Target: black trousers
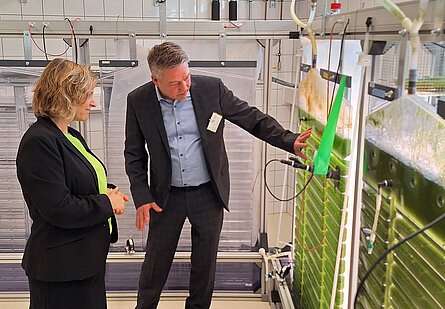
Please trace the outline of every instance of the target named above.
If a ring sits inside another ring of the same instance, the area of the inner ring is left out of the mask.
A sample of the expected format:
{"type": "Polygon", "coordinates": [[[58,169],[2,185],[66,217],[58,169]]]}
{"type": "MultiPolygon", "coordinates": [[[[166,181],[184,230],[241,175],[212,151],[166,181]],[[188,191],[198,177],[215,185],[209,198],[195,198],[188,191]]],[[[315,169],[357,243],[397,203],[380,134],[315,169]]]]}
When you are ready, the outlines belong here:
{"type": "Polygon", "coordinates": [[[105,286],[105,268],[103,271],[96,275],[87,279],[63,282],[45,282],[28,277],[30,292],[30,309],[107,309],[105,286]]]}
{"type": "Polygon", "coordinates": [[[167,278],[173,260],[177,245],[185,219],[188,218],[192,227],[192,236],[191,273],[189,287],[189,296],[186,300],[186,309],[204,308],[206,309],[210,307],[214,283],[217,251],[223,219],[223,208],[212,187],[211,182],[197,187],[178,188],[172,187],[167,205],[161,213],[151,211],[146,255],[141,270],[137,303],[137,309],[153,309],[157,307],[162,290],[167,278]]]}

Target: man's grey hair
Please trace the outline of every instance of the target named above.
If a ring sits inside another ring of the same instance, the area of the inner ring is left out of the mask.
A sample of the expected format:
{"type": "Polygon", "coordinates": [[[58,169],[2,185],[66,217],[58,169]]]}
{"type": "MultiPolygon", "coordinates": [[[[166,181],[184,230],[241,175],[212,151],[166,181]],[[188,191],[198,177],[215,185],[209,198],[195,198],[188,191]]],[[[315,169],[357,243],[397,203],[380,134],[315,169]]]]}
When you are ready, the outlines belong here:
{"type": "Polygon", "coordinates": [[[152,74],[158,79],[162,79],[163,70],[173,68],[179,66],[185,62],[190,61],[187,55],[184,51],[181,46],[173,42],[166,41],[166,42],[154,46],[149,52],[147,59],[150,70],[152,74]]]}

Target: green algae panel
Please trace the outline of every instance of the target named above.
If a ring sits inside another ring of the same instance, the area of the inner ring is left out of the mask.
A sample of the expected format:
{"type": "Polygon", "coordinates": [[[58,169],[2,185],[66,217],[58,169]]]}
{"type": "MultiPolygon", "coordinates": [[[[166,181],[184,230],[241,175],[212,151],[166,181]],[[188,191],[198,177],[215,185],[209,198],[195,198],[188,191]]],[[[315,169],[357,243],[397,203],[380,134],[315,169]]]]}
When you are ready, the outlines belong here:
{"type": "MultiPolygon", "coordinates": [[[[334,272],[337,246],[345,186],[345,177],[338,181],[330,179],[326,180],[325,176],[314,175],[306,190],[305,197],[303,205],[304,209],[300,227],[300,238],[304,246],[310,249],[318,245],[324,235],[325,239],[322,245],[315,251],[304,251],[297,240],[295,246],[295,260],[294,284],[293,288],[297,301],[297,308],[329,308],[334,272]]],[[[330,168],[334,170],[338,164],[342,175],[346,175],[346,163],[344,159],[348,154],[351,141],[335,136],[330,162],[330,168]]],[[[312,126],[312,133],[306,153],[309,158],[313,157],[319,145],[324,127],[321,123],[310,118],[305,112],[300,110],[301,115],[311,119],[304,124],[302,130],[312,126]]],[[[297,187],[295,191],[299,192],[308,179],[309,174],[302,171],[297,171],[297,187]]],[[[299,214],[302,194],[296,200],[296,213],[299,214]]],[[[344,301],[342,293],[337,293],[336,298],[337,305],[344,301]]],[[[344,280],[339,276],[338,289],[344,285],[344,280]]]]}
{"type": "MultiPolygon", "coordinates": [[[[366,254],[366,238],[362,235],[361,240],[362,246],[360,256],[359,276],[360,280],[372,264],[383,252],[386,247],[392,246],[421,228],[445,212],[443,203],[445,194],[445,162],[444,149],[445,141],[444,120],[438,117],[433,110],[417,96],[403,97],[396,102],[390,104],[368,116],[366,127],[366,140],[365,147],[367,172],[364,176],[365,186],[363,193],[362,227],[370,225],[376,198],[377,184],[385,180],[393,180],[393,188],[382,190],[387,203],[382,204],[375,247],[372,255],[366,254]],[[376,250],[381,245],[383,250],[376,250]]],[[[404,243],[389,254],[374,271],[366,285],[368,289],[359,298],[359,308],[432,308],[445,308],[445,221],[404,243]],[[375,279],[385,284],[379,286],[375,279]],[[383,301],[381,291],[382,286],[384,290],[383,301]]]]}

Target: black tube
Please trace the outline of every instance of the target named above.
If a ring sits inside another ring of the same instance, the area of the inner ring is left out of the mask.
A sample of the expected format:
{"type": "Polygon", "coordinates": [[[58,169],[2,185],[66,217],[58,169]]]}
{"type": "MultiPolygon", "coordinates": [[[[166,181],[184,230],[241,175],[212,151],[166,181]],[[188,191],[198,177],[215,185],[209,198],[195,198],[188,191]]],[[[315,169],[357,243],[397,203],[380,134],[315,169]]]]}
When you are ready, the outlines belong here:
{"type": "Polygon", "coordinates": [[[220,1],[218,0],[213,0],[212,3],[212,14],[211,19],[214,20],[220,20],[220,1]]]}
{"type": "Polygon", "coordinates": [[[410,69],[409,72],[409,77],[408,90],[408,94],[415,94],[416,92],[417,73],[417,69],[410,69]]]}
{"type": "Polygon", "coordinates": [[[229,20],[237,20],[237,1],[235,0],[230,0],[229,3],[229,20]]]}

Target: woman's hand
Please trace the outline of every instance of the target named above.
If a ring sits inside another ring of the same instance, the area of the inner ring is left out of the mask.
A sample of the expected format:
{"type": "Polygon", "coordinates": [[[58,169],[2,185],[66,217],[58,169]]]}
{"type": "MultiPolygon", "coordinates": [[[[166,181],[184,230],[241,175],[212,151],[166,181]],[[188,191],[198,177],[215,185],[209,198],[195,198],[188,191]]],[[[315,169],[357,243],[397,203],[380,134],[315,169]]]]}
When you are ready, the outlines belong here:
{"type": "Polygon", "coordinates": [[[118,187],[113,188],[115,189],[111,189],[107,188],[107,190],[106,194],[110,200],[113,209],[113,213],[117,215],[120,215],[124,213],[125,206],[125,202],[129,200],[128,196],[124,194],[119,191],[118,187]]]}

